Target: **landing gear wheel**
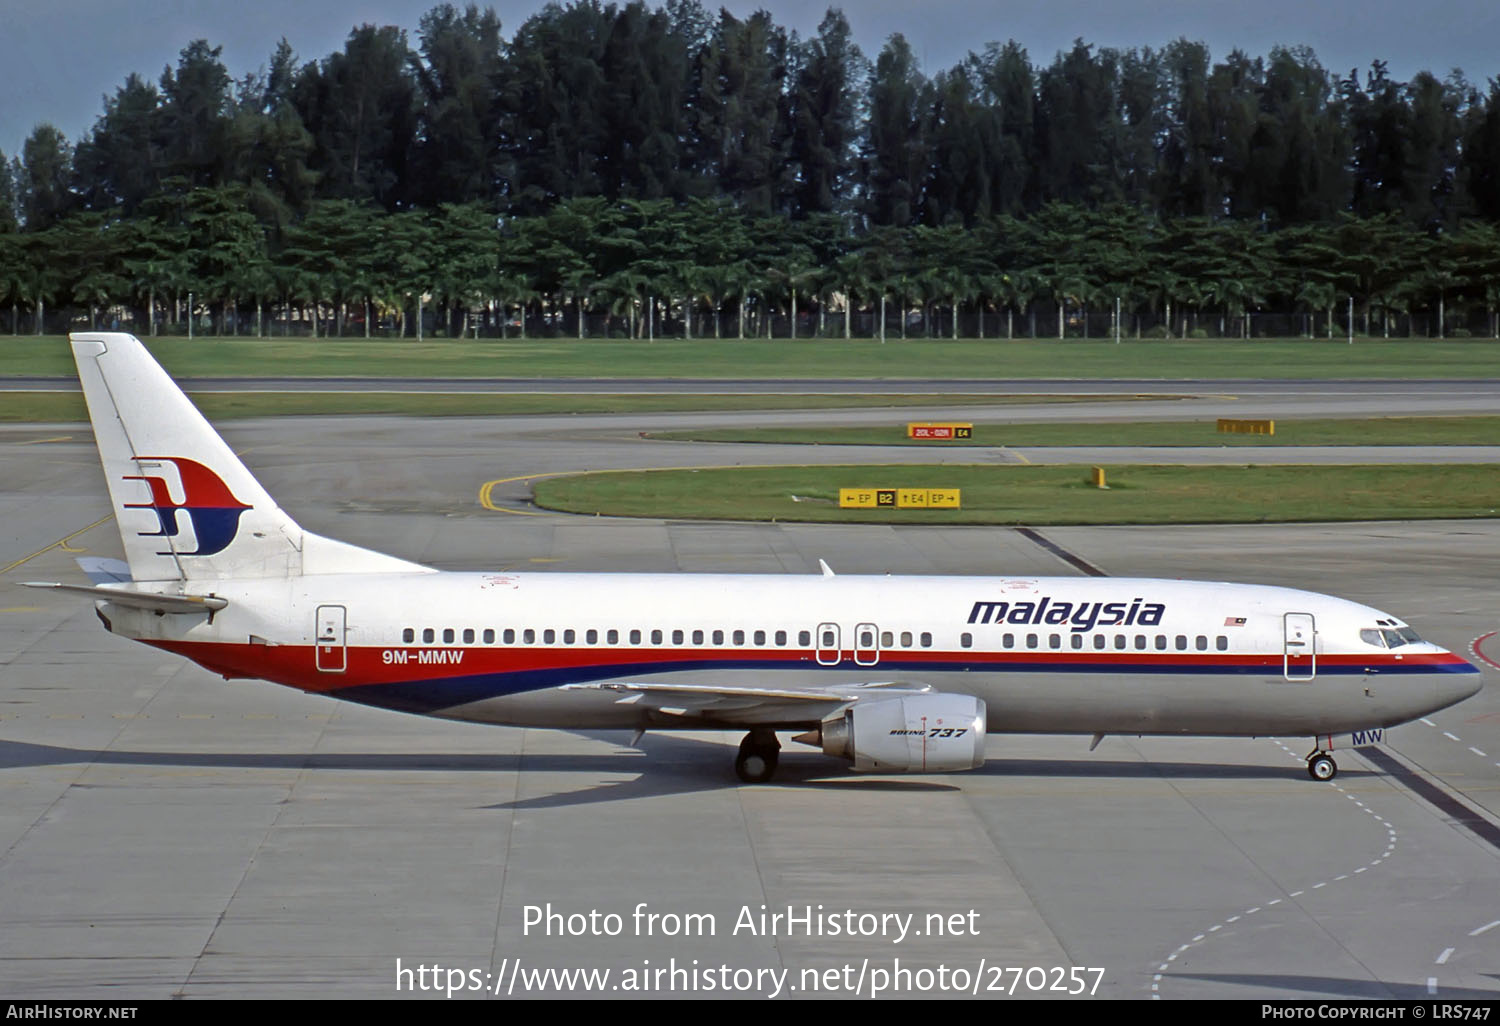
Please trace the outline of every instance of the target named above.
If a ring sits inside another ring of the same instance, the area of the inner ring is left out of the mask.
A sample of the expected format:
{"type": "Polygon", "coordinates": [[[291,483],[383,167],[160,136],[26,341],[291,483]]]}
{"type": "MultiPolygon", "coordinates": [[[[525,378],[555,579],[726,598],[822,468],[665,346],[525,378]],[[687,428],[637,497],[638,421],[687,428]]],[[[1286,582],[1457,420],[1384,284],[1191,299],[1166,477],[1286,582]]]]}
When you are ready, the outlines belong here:
{"type": "Polygon", "coordinates": [[[779,746],[773,733],[769,737],[750,734],[741,741],[735,762],[735,771],[740,780],[747,783],[763,783],[769,781],[773,776],[777,767],[779,752],[779,746]]]}
{"type": "Polygon", "coordinates": [[[1308,771],[1311,778],[1318,781],[1329,781],[1335,777],[1338,771],[1337,765],[1332,757],[1325,753],[1314,753],[1308,760],[1308,771]]]}

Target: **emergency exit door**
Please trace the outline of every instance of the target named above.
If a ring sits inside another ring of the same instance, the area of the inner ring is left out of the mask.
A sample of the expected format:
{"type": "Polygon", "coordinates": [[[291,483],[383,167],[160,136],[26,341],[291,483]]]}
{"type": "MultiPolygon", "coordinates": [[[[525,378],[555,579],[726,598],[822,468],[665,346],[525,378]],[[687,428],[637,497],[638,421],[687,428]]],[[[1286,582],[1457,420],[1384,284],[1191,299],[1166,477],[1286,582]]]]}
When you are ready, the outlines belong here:
{"type": "Polygon", "coordinates": [[[346,608],[340,605],[324,605],[317,608],[316,621],[316,667],[320,672],[343,672],[346,668],[346,608]]]}

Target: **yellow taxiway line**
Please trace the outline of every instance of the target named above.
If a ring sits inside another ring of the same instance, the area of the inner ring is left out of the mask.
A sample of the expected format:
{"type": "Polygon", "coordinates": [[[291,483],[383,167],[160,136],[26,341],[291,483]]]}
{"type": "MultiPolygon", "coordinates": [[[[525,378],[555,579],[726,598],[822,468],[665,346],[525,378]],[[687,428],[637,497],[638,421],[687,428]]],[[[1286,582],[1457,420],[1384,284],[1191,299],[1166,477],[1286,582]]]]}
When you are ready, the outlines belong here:
{"type": "Polygon", "coordinates": [[[0,573],[5,573],[55,548],[59,548],[67,552],[82,552],[88,550],[81,548],[71,548],[66,544],[71,540],[104,523],[113,519],[113,512],[49,545],[0,568],[0,573]]]}

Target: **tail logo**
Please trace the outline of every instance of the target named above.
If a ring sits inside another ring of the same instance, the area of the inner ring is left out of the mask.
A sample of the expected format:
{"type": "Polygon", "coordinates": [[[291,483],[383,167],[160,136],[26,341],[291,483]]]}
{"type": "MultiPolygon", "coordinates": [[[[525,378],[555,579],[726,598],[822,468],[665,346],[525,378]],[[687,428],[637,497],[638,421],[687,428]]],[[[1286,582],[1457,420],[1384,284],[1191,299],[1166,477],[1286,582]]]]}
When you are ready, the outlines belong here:
{"type": "Polygon", "coordinates": [[[183,497],[181,502],[174,502],[166,479],[158,476],[125,475],[123,479],[144,481],[150,489],[151,501],[143,503],[123,503],[126,509],[152,509],[158,517],[159,531],[139,532],[141,537],[176,537],[179,532],[178,511],[185,512],[189,518],[198,547],[190,552],[169,550],[156,554],[208,556],[222,551],[236,538],[240,518],[244,511],[253,507],[239,501],[216,473],[198,462],[184,458],[158,457],[137,457],[137,462],[143,464],[156,462],[173,464],[178,471],[183,497]]]}

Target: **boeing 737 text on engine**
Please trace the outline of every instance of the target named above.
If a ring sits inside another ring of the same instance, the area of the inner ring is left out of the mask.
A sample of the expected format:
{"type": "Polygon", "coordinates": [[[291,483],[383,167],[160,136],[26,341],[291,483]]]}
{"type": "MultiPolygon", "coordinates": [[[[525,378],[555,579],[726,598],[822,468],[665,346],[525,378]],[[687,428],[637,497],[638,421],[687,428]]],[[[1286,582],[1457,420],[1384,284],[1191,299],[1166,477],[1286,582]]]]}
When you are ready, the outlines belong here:
{"type": "Polygon", "coordinates": [[[775,771],[781,730],[869,772],[947,772],[981,766],[988,733],[1120,734],[1314,737],[1309,774],[1326,781],[1338,770],[1329,753],[1338,734],[1378,741],[1381,730],[1458,702],[1479,690],[1478,670],[1383,611],[1332,596],[1259,585],[1131,579],[930,577],[775,575],[442,572],[306,532],[284,513],[138,341],[125,333],[81,333],[71,339],[127,561],[84,560],[94,585],[29,583],[87,595],[110,631],[183,656],[227,678],[258,678],[368,705],[463,720],[553,728],[721,729],[745,732],[735,766],[744,781],[767,781],[775,771]]]}

